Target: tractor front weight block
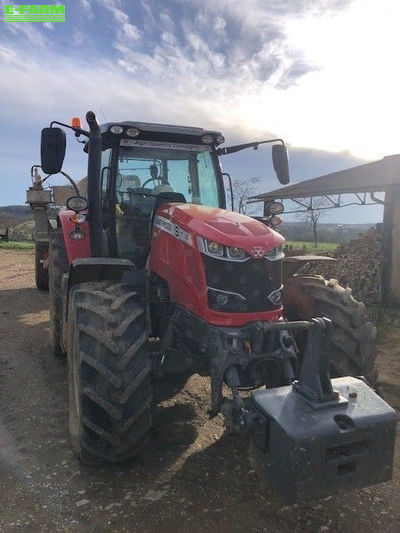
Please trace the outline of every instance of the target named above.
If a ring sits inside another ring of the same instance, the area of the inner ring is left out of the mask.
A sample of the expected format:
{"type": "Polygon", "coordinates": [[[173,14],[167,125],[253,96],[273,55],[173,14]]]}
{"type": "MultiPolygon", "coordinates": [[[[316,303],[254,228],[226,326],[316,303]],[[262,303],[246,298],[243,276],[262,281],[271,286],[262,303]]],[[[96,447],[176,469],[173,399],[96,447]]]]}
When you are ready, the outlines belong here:
{"type": "Polygon", "coordinates": [[[330,379],[328,370],[331,340],[331,322],[325,318],[312,319],[309,327],[307,347],[298,380],[293,385],[257,391],[251,396],[251,453],[260,471],[265,473],[272,488],[285,499],[292,502],[304,499],[321,497],[390,480],[392,475],[397,416],[394,410],[361,379],[352,377],[330,379]]]}
{"type": "Polygon", "coordinates": [[[328,369],[331,339],[331,322],[324,318],[312,319],[309,330],[307,346],[298,381],[291,386],[256,391],[251,398],[251,452],[259,470],[264,472],[272,488],[285,499],[292,502],[308,498],[317,498],[390,480],[392,476],[397,413],[361,379],[349,377],[330,379],[328,369]]]}
{"type": "Polygon", "coordinates": [[[335,406],[332,402],[323,409],[315,409],[295,388],[288,386],[255,392],[252,396],[252,407],[255,413],[252,431],[251,452],[261,474],[265,474],[269,485],[286,500],[292,502],[307,498],[321,497],[390,480],[392,475],[396,422],[396,413],[367,385],[360,379],[349,377],[332,379],[333,388],[347,401],[340,401],[335,406]]]}

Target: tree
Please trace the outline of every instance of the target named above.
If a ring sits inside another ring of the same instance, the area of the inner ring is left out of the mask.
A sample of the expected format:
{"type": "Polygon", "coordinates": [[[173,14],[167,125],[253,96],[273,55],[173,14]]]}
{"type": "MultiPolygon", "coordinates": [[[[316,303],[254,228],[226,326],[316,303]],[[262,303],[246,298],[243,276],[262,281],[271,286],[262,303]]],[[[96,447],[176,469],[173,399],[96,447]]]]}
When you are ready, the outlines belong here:
{"type": "Polygon", "coordinates": [[[248,204],[247,199],[257,194],[257,186],[260,182],[260,178],[256,177],[251,178],[240,178],[232,180],[233,196],[233,200],[234,210],[240,213],[249,215],[254,214],[259,210],[259,206],[256,204],[248,204]]]}
{"type": "Polygon", "coordinates": [[[307,203],[307,211],[302,212],[298,213],[298,218],[305,222],[309,224],[310,229],[312,229],[313,233],[314,246],[317,247],[318,239],[317,227],[320,219],[322,217],[326,214],[326,208],[333,205],[332,204],[327,197],[314,197],[301,200],[307,203]]]}

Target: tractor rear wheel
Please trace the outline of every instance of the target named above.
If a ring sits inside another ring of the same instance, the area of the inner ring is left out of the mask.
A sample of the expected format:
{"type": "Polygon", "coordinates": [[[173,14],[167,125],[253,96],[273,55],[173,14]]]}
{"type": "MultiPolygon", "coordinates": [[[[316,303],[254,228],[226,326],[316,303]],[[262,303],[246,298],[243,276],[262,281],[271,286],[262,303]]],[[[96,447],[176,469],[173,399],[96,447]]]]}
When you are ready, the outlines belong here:
{"type": "Polygon", "coordinates": [[[48,291],[49,287],[49,281],[48,268],[45,268],[44,263],[48,257],[48,243],[35,243],[35,280],[37,289],[43,291],[48,291]]]}
{"type": "MultiPolygon", "coordinates": [[[[285,281],[284,292],[284,302],[285,316],[290,320],[302,320],[324,316],[332,320],[332,327],[331,377],[338,377],[347,375],[356,376],[364,376],[372,386],[376,383],[378,375],[375,365],[377,354],[377,348],[374,341],[376,330],[374,326],[368,319],[364,305],[353,297],[350,289],[346,289],[340,286],[336,280],[327,281],[320,276],[295,276],[285,281]]],[[[305,350],[306,336],[304,333],[297,336],[300,351],[305,350]]]]}
{"type": "Polygon", "coordinates": [[[101,464],[118,462],[138,454],[148,443],[151,420],[152,391],[150,381],[150,359],[147,346],[148,336],[146,309],[140,302],[135,288],[124,283],[108,281],[80,283],[70,293],[68,316],[69,413],[69,422],[72,444],[80,460],[86,464],[101,464]]]}
{"type": "Polygon", "coordinates": [[[48,271],[49,275],[50,314],[50,343],[51,349],[54,355],[63,355],[65,352],[61,345],[62,335],[62,297],[61,286],[63,274],[68,272],[69,268],[62,230],[58,228],[50,231],[49,248],[49,267],[48,271]]]}

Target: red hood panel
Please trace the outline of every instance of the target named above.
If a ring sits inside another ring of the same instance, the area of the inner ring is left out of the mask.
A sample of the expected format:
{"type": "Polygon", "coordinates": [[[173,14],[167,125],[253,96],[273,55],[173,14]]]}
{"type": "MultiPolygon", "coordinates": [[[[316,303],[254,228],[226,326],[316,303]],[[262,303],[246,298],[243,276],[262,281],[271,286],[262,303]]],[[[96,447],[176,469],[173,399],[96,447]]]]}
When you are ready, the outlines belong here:
{"type": "Polygon", "coordinates": [[[280,234],[266,226],[262,223],[245,215],[223,209],[191,204],[162,204],[157,211],[158,215],[163,216],[180,225],[194,236],[198,235],[223,245],[240,247],[254,257],[260,257],[260,248],[266,252],[282,244],[285,240],[280,234]]]}

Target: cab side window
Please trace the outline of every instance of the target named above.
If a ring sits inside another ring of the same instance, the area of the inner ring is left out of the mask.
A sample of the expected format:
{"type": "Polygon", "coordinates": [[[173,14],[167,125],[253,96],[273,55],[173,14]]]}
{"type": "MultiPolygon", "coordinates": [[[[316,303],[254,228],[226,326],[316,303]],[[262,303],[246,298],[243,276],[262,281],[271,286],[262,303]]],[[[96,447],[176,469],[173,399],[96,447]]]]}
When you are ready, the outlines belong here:
{"type": "Polygon", "coordinates": [[[219,206],[219,197],[217,181],[215,178],[215,170],[209,152],[201,152],[197,154],[197,159],[199,182],[199,190],[202,205],[215,206],[219,206]]]}

